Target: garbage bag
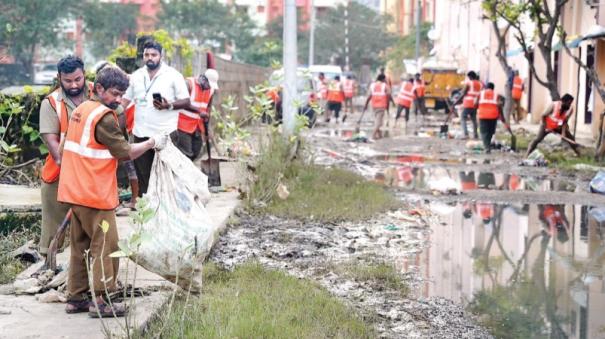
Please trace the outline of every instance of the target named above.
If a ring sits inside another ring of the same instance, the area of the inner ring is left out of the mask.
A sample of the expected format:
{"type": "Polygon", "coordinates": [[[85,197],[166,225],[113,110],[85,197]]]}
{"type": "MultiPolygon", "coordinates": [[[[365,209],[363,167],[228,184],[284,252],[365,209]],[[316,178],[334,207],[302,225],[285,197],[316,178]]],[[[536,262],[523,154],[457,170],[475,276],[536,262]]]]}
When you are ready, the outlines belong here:
{"type": "Polygon", "coordinates": [[[146,269],[176,283],[184,289],[191,287],[191,291],[197,292],[201,289],[202,277],[201,263],[210,250],[218,234],[218,228],[211,221],[205,205],[210,198],[207,176],[173,145],[169,139],[164,149],[157,151],[152,166],[148,190],[146,194],[149,208],[154,211],[153,215],[142,227],[145,237],[135,255],[138,263],[146,269]]]}
{"type": "Polygon", "coordinates": [[[605,194],[605,171],[599,171],[595,176],[590,182],[590,191],[594,193],[605,194]]]}

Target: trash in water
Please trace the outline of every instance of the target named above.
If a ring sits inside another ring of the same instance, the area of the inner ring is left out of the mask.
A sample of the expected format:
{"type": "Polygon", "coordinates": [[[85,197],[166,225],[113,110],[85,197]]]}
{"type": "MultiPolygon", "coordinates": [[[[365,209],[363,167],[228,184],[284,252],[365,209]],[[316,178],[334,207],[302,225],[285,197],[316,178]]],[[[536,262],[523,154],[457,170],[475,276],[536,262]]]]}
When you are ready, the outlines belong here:
{"type": "Polygon", "coordinates": [[[542,152],[538,150],[534,150],[528,157],[528,158],[521,161],[520,166],[540,167],[544,167],[548,165],[548,161],[545,158],[542,152]]]}
{"type": "Polygon", "coordinates": [[[287,199],[290,193],[285,185],[281,184],[279,184],[276,190],[278,195],[280,199],[284,200],[287,199]]]}
{"type": "Polygon", "coordinates": [[[350,138],[345,140],[348,142],[365,143],[370,143],[370,140],[364,134],[360,133],[354,135],[350,138]]]}
{"type": "Polygon", "coordinates": [[[605,194],[605,171],[599,171],[595,176],[590,182],[590,192],[594,193],[605,194]]]}
{"type": "Polygon", "coordinates": [[[454,195],[459,194],[461,188],[459,183],[449,177],[442,177],[438,179],[428,182],[428,186],[431,191],[436,192],[443,194],[450,194],[454,195]]]}
{"type": "Polygon", "coordinates": [[[384,229],[390,231],[394,231],[399,230],[401,229],[393,224],[389,224],[385,226],[384,229]]]}

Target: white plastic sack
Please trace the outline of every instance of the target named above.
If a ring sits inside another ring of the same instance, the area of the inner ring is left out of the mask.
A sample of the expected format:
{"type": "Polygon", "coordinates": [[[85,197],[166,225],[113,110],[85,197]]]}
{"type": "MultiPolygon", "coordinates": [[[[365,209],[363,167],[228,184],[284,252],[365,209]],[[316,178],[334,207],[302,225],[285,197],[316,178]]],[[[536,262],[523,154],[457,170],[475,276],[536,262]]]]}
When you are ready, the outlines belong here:
{"type": "Polygon", "coordinates": [[[137,253],[138,263],[145,268],[173,282],[186,289],[191,285],[191,291],[199,291],[202,283],[202,261],[209,252],[215,240],[214,236],[216,231],[204,206],[210,198],[207,176],[198,168],[168,140],[165,148],[157,152],[152,165],[149,186],[146,196],[150,207],[155,213],[151,219],[143,225],[143,232],[147,234],[137,253]]]}

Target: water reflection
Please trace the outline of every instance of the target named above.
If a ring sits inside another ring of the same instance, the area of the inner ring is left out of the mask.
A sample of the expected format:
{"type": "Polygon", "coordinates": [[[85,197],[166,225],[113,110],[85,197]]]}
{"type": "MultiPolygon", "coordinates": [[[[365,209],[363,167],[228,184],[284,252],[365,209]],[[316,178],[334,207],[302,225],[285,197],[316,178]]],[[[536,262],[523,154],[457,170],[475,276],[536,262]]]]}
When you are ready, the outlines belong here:
{"type": "Polygon", "coordinates": [[[518,338],[550,337],[555,338],[590,338],[605,337],[605,282],[603,278],[603,268],[605,249],[603,234],[605,223],[605,208],[592,208],[574,205],[497,205],[484,202],[461,203],[444,208],[441,204],[432,204],[433,212],[439,213],[443,223],[433,227],[429,241],[432,246],[406,264],[419,263],[426,280],[420,292],[425,296],[442,296],[468,305],[492,331],[497,337],[518,338]]]}
{"type": "Polygon", "coordinates": [[[576,191],[576,185],[566,180],[559,179],[555,180],[535,177],[524,177],[513,174],[486,172],[463,171],[434,167],[419,167],[415,166],[426,162],[425,157],[412,155],[399,156],[400,160],[405,159],[411,166],[392,166],[380,171],[375,176],[375,180],[385,185],[413,190],[430,188],[440,190],[439,185],[444,186],[442,191],[453,190],[465,192],[480,189],[511,191],[533,191],[538,192],[561,191],[572,192],[576,191]]]}

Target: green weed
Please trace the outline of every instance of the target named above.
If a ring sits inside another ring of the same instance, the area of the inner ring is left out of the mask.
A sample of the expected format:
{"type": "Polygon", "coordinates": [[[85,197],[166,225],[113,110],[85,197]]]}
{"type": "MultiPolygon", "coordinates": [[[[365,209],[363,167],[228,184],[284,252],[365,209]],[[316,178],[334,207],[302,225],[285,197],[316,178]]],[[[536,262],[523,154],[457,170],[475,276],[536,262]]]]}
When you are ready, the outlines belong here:
{"type": "Polygon", "coordinates": [[[19,260],[13,258],[9,253],[23,245],[29,240],[37,238],[40,232],[40,214],[29,214],[25,216],[21,216],[11,213],[0,216],[0,223],[2,232],[0,232],[0,284],[4,284],[12,282],[18,274],[24,270],[26,266],[19,260]]]}
{"type": "Polygon", "coordinates": [[[187,338],[370,338],[376,336],[374,330],[360,319],[342,303],[312,282],[291,277],[282,272],[264,269],[259,263],[248,263],[238,267],[232,272],[219,269],[213,264],[206,265],[204,272],[205,283],[201,297],[189,301],[189,305],[177,304],[169,319],[159,319],[151,325],[144,337],[187,338]],[[161,327],[165,326],[162,334],[157,333],[161,327]]]}

